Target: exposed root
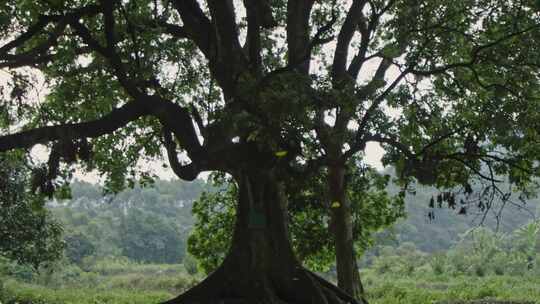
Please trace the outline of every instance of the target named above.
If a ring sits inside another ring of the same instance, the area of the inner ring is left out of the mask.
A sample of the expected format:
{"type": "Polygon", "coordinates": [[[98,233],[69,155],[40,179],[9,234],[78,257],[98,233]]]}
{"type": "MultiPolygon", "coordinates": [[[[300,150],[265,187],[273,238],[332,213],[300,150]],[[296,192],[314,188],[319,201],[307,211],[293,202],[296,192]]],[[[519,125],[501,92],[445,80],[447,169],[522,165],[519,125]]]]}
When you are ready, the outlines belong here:
{"type": "MultiPolygon", "coordinates": [[[[219,294],[221,290],[221,286],[224,278],[224,272],[222,267],[220,267],[212,273],[205,279],[201,282],[184,293],[173,299],[160,303],[163,304],[186,304],[190,303],[196,304],[217,303],[216,300],[219,299],[219,294]]],[[[227,303],[234,303],[235,299],[228,299],[227,303]]]]}
{"type": "Polygon", "coordinates": [[[302,287],[297,290],[301,290],[303,294],[310,298],[308,303],[321,304],[330,304],[323,290],[321,285],[313,278],[307,270],[302,268],[298,272],[297,276],[298,276],[299,281],[298,281],[301,286],[302,287]]]}
{"type": "Polygon", "coordinates": [[[346,303],[359,304],[367,304],[367,301],[365,299],[361,299],[360,303],[355,299],[351,296],[345,292],[318,275],[306,269],[305,271],[307,272],[313,277],[325,288],[329,289],[337,296],[343,301],[346,303]]]}
{"type": "MultiPolygon", "coordinates": [[[[300,304],[365,304],[356,300],[338,288],[314,273],[308,270],[302,268],[298,268],[292,281],[292,285],[272,284],[270,277],[259,277],[258,280],[246,281],[253,282],[252,288],[246,288],[245,281],[236,285],[234,281],[227,280],[227,275],[222,266],[200,283],[183,294],[171,300],[161,303],[164,304],[244,304],[253,303],[276,304],[285,304],[289,303],[300,304]]],[[[284,281],[280,278],[279,282],[286,282],[286,278],[284,281]]]]}

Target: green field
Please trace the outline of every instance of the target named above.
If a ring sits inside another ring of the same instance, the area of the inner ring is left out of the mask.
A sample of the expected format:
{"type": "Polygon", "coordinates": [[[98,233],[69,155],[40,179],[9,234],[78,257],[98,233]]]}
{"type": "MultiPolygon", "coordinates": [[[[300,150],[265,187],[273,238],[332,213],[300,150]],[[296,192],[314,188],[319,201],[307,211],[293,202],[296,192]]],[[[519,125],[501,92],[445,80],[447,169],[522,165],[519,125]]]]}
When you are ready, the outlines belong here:
{"type": "MultiPolygon", "coordinates": [[[[53,274],[40,274],[30,278],[23,279],[12,277],[4,277],[0,291],[0,300],[2,304],[65,304],[69,303],[92,304],[156,303],[181,293],[203,277],[199,275],[192,276],[186,273],[181,265],[136,265],[132,263],[121,265],[110,262],[101,265],[109,268],[95,267],[86,272],[69,267],[53,274]]],[[[503,303],[540,303],[540,276],[534,272],[524,275],[462,275],[436,274],[425,266],[406,276],[397,272],[380,274],[375,268],[362,271],[364,284],[368,293],[368,298],[372,304],[391,304],[476,303],[480,304],[503,303]]]]}

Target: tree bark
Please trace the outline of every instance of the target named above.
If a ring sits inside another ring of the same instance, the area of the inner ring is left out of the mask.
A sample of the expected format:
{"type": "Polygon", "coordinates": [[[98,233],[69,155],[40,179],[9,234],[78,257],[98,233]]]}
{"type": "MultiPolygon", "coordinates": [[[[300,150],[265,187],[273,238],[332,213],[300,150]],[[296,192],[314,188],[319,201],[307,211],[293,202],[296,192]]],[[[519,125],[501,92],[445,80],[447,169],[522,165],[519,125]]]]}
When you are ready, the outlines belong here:
{"type": "Polygon", "coordinates": [[[345,165],[335,165],[328,168],[328,180],[331,203],[331,228],[334,235],[336,258],[336,265],[338,281],[338,287],[363,303],[367,303],[365,296],[358,269],[354,244],[351,209],[351,206],[346,194],[347,185],[345,176],[346,170],[345,165]]]}
{"type": "Polygon", "coordinates": [[[357,303],[352,297],[323,279],[303,268],[295,257],[288,237],[286,220],[287,202],[282,183],[278,182],[273,170],[261,170],[237,173],[235,178],[239,186],[239,195],[237,209],[237,217],[230,250],[221,266],[198,285],[176,298],[166,302],[167,304],[186,303],[319,303],[357,303]]]}

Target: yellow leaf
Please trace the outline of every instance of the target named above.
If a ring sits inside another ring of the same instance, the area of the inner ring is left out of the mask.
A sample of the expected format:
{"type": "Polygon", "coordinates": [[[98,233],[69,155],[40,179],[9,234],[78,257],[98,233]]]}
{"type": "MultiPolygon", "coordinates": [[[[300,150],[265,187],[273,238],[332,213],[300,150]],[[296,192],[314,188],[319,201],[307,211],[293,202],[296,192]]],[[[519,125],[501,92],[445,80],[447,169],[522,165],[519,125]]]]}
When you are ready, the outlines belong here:
{"type": "Polygon", "coordinates": [[[338,201],[334,201],[331,205],[332,208],[338,208],[340,207],[340,203],[338,201]]]}
{"type": "Polygon", "coordinates": [[[247,138],[247,142],[254,141],[255,141],[258,135],[258,132],[256,131],[252,131],[254,132],[251,132],[247,138]]]}
{"type": "Polygon", "coordinates": [[[287,155],[288,151],[278,151],[274,153],[276,154],[275,155],[278,157],[283,157],[287,155]]]}

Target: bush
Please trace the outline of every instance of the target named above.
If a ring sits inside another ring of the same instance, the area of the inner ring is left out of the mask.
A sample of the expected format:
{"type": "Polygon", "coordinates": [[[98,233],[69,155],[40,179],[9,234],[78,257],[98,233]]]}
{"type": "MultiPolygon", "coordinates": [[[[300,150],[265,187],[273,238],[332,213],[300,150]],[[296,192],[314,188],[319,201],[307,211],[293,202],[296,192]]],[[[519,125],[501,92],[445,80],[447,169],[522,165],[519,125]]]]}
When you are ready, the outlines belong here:
{"type": "Polygon", "coordinates": [[[189,254],[188,254],[184,257],[183,261],[183,265],[188,274],[193,275],[197,274],[198,273],[198,269],[197,262],[194,257],[189,254]]]}
{"type": "Polygon", "coordinates": [[[475,275],[479,276],[480,277],[484,277],[486,275],[486,271],[485,266],[477,264],[473,266],[474,271],[475,275]]]}
{"type": "Polygon", "coordinates": [[[67,285],[71,285],[76,283],[80,281],[80,277],[83,272],[79,267],[73,264],[58,264],[49,269],[41,270],[37,273],[35,273],[32,282],[49,287],[58,288],[67,285]]]}
{"type": "Polygon", "coordinates": [[[509,257],[506,253],[501,252],[501,253],[496,254],[493,258],[491,262],[491,270],[492,268],[494,274],[500,276],[505,274],[509,257]]]}
{"type": "Polygon", "coordinates": [[[24,282],[31,282],[34,277],[34,272],[32,268],[28,266],[20,265],[16,264],[15,262],[11,262],[7,267],[7,271],[10,276],[24,282]]]}
{"type": "Polygon", "coordinates": [[[446,271],[446,267],[448,259],[447,260],[446,254],[442,253],[435,253],[437,254],[433,254],[429,260],[429,262],[431,266],[434,273],[438,275],[444,274],[446,271]]]}

